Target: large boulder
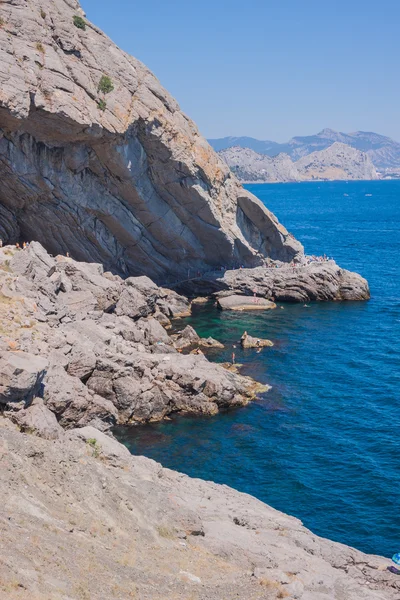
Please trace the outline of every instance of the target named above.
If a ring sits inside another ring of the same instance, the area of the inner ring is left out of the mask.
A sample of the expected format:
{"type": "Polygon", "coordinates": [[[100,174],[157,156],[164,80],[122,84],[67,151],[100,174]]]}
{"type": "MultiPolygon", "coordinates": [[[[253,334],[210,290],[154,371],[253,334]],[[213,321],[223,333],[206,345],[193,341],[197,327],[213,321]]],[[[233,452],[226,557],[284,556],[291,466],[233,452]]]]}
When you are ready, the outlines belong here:
{"type": "Polygon", "coordinates": [[[0,358],[0,404],[11,406],[13,405],[26,406],[40,393],[42,383],[49,363],[46,359],[24,352],[13,352],[3,352],[0,358]]]}
{"type": "Polygon", "coordinates": [[[21,410],[17,412],[10,412],[6,414],[11,418],[13,422],[17,424],[23,432],[32,433],[46,439],[57,439],[64,431],[57,421],[55,414],[48,409],[41,398],[35,398],[30,406],[26,409],[21,410]]]}

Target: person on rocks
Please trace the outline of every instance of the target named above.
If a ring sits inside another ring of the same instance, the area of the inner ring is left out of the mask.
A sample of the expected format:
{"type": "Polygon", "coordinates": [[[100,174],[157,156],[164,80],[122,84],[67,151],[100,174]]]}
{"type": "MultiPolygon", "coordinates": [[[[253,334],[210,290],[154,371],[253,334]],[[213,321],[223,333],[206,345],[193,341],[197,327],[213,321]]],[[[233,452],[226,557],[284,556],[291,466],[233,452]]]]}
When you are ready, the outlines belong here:
{"type": "Polygon", "coordinates": [[[3,246],[3,242],[1,238],[0,240],[0,248],[4,247],[3,246]]]}
{"type": "Polygon", "coordinates": [[[232,352],[232,365],[236,364],[235,363],[235,354],[236,353],[232,352]]]}

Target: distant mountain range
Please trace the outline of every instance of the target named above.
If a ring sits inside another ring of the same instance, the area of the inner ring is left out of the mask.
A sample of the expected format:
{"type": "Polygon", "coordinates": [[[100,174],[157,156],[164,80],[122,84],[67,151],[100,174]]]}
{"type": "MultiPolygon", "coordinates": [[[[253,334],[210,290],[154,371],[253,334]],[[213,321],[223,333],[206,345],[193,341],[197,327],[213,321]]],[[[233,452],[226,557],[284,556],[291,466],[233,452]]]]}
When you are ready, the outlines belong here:
{"type": "Polygon", "coordinates": [[[347,145],[368,155],[377,169],[382,172],[400,169],[400,143],[388,137],[371,132],[364,132],[344,133],[335,131],[331,129],[325,129],[317,134],[309,136],[298,136],[293,138],[286,143],[279,143],[267,140],[264,141],[249,137],[230,137],[208,140],[215,150],[219,151],[234,147],[248,148],[258,153],[273,157],[283,152],[295,161],[316,151],[325,150],[337,142],[347,145]]]}
{"type": "Polygon", "coordinates": [[[265,182],[272,183],[279,182],[323,180],[369,180],[377,178],[376,170],[368,154],[339,142],[335,142],[326,149],[313,152],[293,162],[287,153],[281,153],[274,157],[259,153],[249,148],[244,148],[237,146],[219,151],[219,155],[242,182],[265,182]]]}

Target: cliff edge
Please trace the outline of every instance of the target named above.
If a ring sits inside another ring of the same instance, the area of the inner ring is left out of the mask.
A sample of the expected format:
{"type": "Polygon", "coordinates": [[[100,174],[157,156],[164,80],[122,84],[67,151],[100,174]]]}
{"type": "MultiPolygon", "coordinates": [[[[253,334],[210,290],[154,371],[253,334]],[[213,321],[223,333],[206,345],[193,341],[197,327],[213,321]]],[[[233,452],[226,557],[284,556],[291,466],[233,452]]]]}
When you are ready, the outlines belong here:
{"type": "Polygon", "coordinates": [[[68,252],[77,259],[101,263],[122,275],[148,275],[159,283],[165,282],[167,272],[178,278],[189,271],[204,272],[215,266],[261,266],[266,256],[287,262],[302,254],[302,247],[258,200],[244,189],[198,131],[194,123],[181,112],[177,103],[143,64],[121,50],[87,19],[76,0],[8,0],[0,4],[0,225],[0,236],[7,244],[22,240],[38,240],[53,254],[68,252]]]}

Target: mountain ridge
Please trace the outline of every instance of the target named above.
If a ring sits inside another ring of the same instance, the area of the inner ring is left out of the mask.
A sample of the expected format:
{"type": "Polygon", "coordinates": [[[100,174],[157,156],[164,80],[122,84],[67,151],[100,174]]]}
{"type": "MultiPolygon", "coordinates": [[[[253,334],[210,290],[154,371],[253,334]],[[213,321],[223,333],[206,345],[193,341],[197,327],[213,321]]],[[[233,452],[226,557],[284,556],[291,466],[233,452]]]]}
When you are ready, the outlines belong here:
{"type": "Polygon", "coordinates": [[[208,140],[215,150],[220,151],[234,146],[247,147],[259,153],[273,157],[283,152],[288,154],[294,161],[317,150],[324,150],[335,142],[341,142],[366,153],[370,158],[377,169],[382,170],[400,169],[400,143],[389,137],[373,132],[358,131],[350,133],[339,132],[329,128],[325,128],[315,135],[305,136],[295,136],[285,143],[279,143],[269,140],[260,140],[246,136],[219,138],[208,140]]]}
{"type": "Polygon", "coordinates": [[[313,152],[295,161],[286,153],[281,153],[274,157],[270,157],[266,155],[257,153],[251,149],[238,146],[219,151],[219,154],[239,179],[240,181],[248,183],[253,182],[263,183],[294,182],[318,180],[366,180],[377,179],[377,173],[368,155],[341,142],[335,142],[330,146],[323,150],[313,152]]]}

